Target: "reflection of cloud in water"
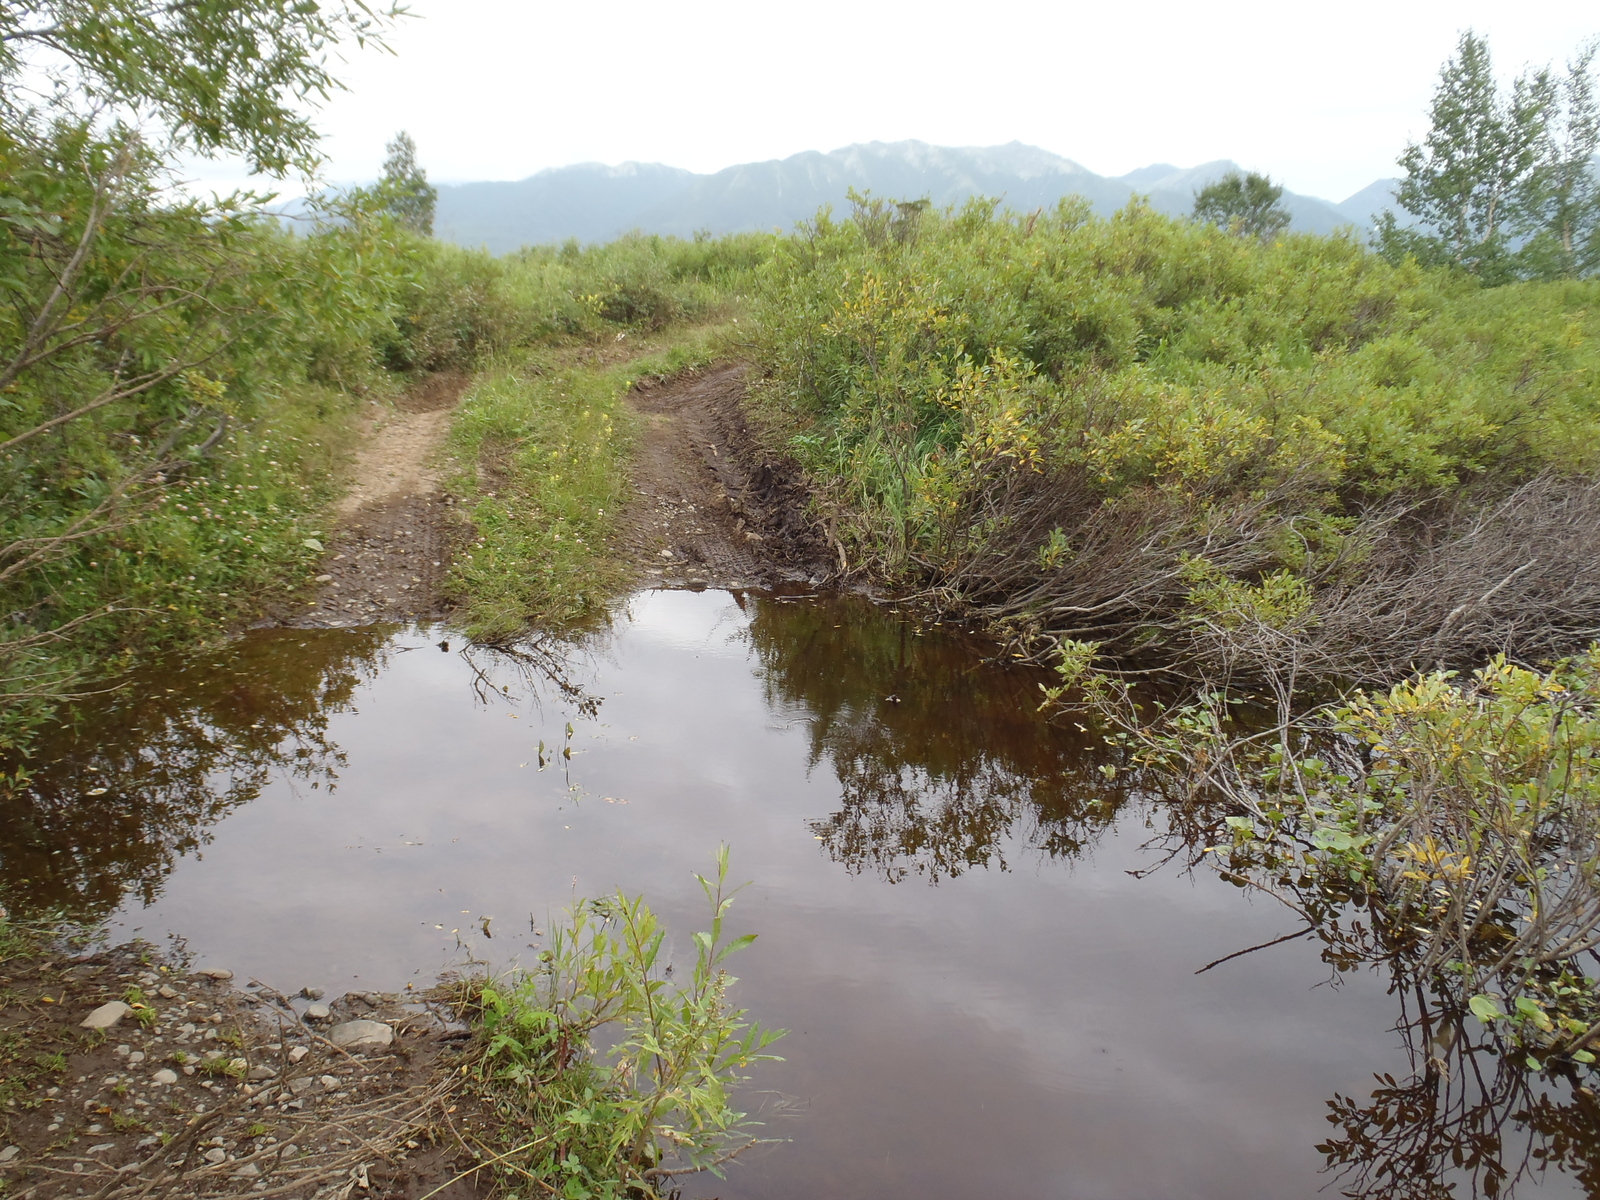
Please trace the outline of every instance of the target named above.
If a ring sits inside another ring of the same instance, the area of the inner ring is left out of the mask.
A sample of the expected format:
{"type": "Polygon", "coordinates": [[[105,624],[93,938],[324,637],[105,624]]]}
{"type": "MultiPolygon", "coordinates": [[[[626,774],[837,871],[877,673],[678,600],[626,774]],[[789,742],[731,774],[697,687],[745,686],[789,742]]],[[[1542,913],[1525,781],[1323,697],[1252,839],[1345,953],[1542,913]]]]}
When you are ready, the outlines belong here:
{"type": "Polygon", "coordinates": [[[314,789],[334,789],[344,758],[327,736],[328,718],[348,706],[357,687],[383,670],[390,628],[371,627],[359,630],[262,632],[239,640],[203,661],[143,671],[106,699],[77,706],[70,721],[37,747],[28,781],[0,800],[0,856],[6,869],[0,887],[7,906],[19,911],[63,910],[80,919],[97,919],[115,910],[129,893],[149,904],[179,856],[200,852],[220,818],[254,799],[276,773],[314,789]]]}

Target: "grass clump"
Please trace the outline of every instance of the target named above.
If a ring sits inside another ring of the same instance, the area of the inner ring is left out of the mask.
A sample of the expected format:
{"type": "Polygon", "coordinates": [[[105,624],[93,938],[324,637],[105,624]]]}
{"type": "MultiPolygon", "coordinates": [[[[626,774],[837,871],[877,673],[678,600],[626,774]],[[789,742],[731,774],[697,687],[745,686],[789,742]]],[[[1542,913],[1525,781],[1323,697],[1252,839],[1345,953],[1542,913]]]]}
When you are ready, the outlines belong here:
{"type": "Polygon", "coordinates": [[[630,494],[627,463],[638,421],[626,392],[641,377],[672,374],[709,361],[718,328],[701,326],[641,344],[642,353],[616,361],[583,349],[531,351],[507,357],[481,374],[454,416],[449,448],[465,468],[452,484],[475,528],[475,538],[454,560],[450,585],[460,605],[458,618],[473,637],[494,642],[515,637],[531,624],[546,628],[573,628],[596,616],[629,580],[628,568],[616,559],[612,539],[618,517],[630,494]]]}
{"type": "Polygon", "coordinates": [[[667,932],[644,901],[623,894],[577,903],[551,937],[535,969],[472,985],[471,1009],[478,1033],[473,1079],[499,1118],[499,1144],[485,1147],[486,1158],[511,1194],[581,1198],[652,1197],[672,1192],[671,1179],[704,1170],[721,1175],[724,1164],[756,1142],[748,1115],[733,1109],[730,1091],[748,1065],[776,1057],[764,1051],[783,1034],[751,1023],[728,1002],[727,958],[755,941],[755,935],[726,938],[723,926],[735,893],[728,890],[728,852],[721,847],[714,879],[697,876],[711,909],[710,929],[694,934],[694,967],[674,980],[665,955],[667,932]]]}

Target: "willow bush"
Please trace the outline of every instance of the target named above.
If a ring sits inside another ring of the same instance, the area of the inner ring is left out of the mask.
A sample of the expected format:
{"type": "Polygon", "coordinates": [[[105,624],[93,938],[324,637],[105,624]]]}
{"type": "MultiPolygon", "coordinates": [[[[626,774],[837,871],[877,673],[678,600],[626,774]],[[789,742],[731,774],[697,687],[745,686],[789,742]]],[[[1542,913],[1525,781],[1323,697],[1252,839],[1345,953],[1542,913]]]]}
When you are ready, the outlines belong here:
{"type": "Polygon", "coordinates": [[[1399,677],[1425,652],[1450,661],[1521,647],[1516,638],[1544,629],[1570,650],[1600,627],[1600,589],[1593,586],[1600,520],[1587,479],[1597,457],[1599,283],[1526,284],[1487,290],[1463,274],[1388,263],[1351,238],[1286,235],[1262,243],[1133,205],[1106,220],[1071,199],[1049,213],[1005,214],[989,201],[941,212],[858,197],[850,220],[822,216],[777,248],[759,287],[755,339],[762,402],[788,424],[793,450],[811,474],[841,569],[889,579],[950,609],[1009,623],[1036,650],[1065,638],[1091,640],[1120,664],[1196,676],[1262,670],[1252,647],[1237,645],[1210,606],[1231,586],[1255,588],[1279,576],[1305,592],[1296,647],[1307,675],[1399,677]],[[1540,554],[1503,565],[1531,527],[1548,543],[1540,554]],[[1430,581],[1423,595],[1406,585],[1419,572],[1430,581]]]}

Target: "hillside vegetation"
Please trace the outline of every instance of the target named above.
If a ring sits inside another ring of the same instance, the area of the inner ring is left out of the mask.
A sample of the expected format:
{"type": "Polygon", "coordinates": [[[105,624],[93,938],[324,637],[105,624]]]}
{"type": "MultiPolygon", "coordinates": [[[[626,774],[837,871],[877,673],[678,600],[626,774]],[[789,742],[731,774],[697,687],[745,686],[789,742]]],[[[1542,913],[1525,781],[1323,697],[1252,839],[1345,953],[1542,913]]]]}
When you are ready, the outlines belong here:
{"type": "Polygon", "coordinates": [[[760,395],[793,429],[792,445],[817,483],[840,566],[915,590],[949,610],[1007,622],[1028,645],[1087,638],[1128,666],[1172,672],[1263,670],[1291,652],[1304,669],[1329,676],[1392,677],[1421,662],[1468,660],[1501,649],[1536,655],[1580,643],[1600,627],[1600,589],[1594,586],[1600,498],[1588,478],[1600,446],[1599,283],[1564,282],[1485,289],[1465,273],[1391,264],[1351,239],[1290,235],[1263,242],[1132,206],[1105,220],[1068,201],[1049,214],[1020,218],[982,202],[942,213],[862,199],[850,220],[819,219],[776,251],[761,292],[756,353],[767,375],[760,395]]]}

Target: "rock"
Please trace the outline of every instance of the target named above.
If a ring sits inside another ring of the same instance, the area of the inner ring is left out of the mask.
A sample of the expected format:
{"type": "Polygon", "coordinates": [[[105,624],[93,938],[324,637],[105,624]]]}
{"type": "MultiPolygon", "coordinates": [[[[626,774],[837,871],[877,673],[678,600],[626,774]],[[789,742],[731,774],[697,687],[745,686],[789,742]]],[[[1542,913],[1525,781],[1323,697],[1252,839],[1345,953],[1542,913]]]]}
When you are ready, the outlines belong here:
{"type": "Polygon", "coordinates": [[[309,1077],[298,1077],[290,1081],[289,1087],[293,1094],[298,1095],[313,1086],[314,1080],[309,1077]]]}
{"type": "Polygon", "coordinates": [[[327,1021],[331,1015],[330,1008],[326,1005],[318,1003],[310,1005],[305,1011],[304,1018],[309,1021],[327,1021]]]}
{"type": "Polygon", "coordinates": [[[129,1005],[120,1001],[110,1001],[91,1012],[81,1023],[82,1028],[100,1030],[112,1028],[125,1016],[132,1011],[129,1005]]]}
{"type": "Polygon", "coordinates": [[[329,1036],[335,1046],[345,1049],[389,1046],[393,1040],[393,1029],[390,1025],[372,1020],[360,1019],[336,1025],[331,1030],[329,1036]]]}
{"type": "Polygon", "coordinates": [[[322,574],[314,577],[314,582],[321,583],[331,582],[334,577],[330,574],[322,574]]]}
{"type": "Polygon", "coordinates": [[[89,1147],[86,1153],[93,1154],[98,1154],[107,1152],[115,1148],[115,1143],[111,1142],[106,1142],[89,1147]]]}
{"type": "Polygon", "coordinates": [[[320,1077],[319,1081],[325,1090],[330,1091],[336,1090],[339,1084],[339,1080],[335,1077],[331,1075],[324,1075],[320,1077]]]}
{"type": "Polygon", "coordinates": [[[299,994],[306,999],[313,1001],[317,1001],[323,999],[325,995],[324,988],[307,986],[302,988],[299,994]]]}
{"type": "Polygon", "coordinates": [[[166,999],[174,999],[178,997],[179,993],[169,985],[163,985],[156,991],[159,996],[166,999]]]}
{"type": "Polygon", "coordinates": [[[131,1051],[126,1058],[130,1066],[140,1064],[146,1061],[147,1054],[143,1051],[131,1051]]]}
{"type": "Polygon", "coordinates": [[[151,1078],[153,1083],[165,1085],[177,1084],[178,1078],[177,1074],[172,1070],[167,1068],[163,1068],[154,1072],[151,1078]]]}
{"type": "Polygon", "coordinates": [[[250,1163],[246,1163],[233,1173],[233,1178],[255,1178],[260,1176],[261,1172],[259,1168],[254,1164],[250,1163]]]}
{"type": "Polygon", "coordinates": [[[205,1151],[203,1158],[208,1162],[214,1164],[221,1163],[226,1161],[227,1155],[225,1150],[219,1147],[214,1147],[205,1151]]]}
{"type": "Polygon", "coordinates": [[[298,1063],[310,1053],[309,1048],[302,1045],[293,1047],[289,1052],[288,1056],[291,1063],[298,1063]]]}
{"type": "Polygon", "coordinates": [[[192,975],[220,982],[231,981],[234,976],[232,970],[216,967],[199,968],[191,973],[192,975]]]}
{"type": "Polygon", "coordinates": [[[13,1145],[0,1149],[0,1163],[8,1163],[15,1159],[20,1153],[20,1147],[13,1145]]]}
{"type": "Polygon", "coordinates": [[[249,1081],[262,1081],[276,1078],[278,1073],[276,1069],[266,1064],[258,1064],[250,1068],[247,1077],[249,1081]]]}

